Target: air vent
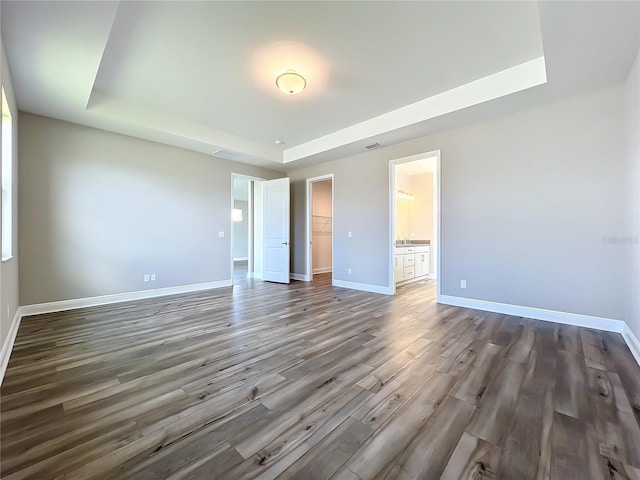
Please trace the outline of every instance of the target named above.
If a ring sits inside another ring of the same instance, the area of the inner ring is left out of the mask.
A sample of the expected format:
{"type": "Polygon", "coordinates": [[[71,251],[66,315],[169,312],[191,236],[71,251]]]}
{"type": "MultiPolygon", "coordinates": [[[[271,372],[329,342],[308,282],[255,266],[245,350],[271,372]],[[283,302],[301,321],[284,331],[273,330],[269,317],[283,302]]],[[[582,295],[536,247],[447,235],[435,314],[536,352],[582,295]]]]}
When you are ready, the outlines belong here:
{"type": "Polygon", "coordinates": [[[364,146],[365,149],[370,150],[376,149],[382,147],[382,145],[376,142],[372,144],[364,146]]]}
{"type": "Polygon", "coordinates": [[[233,159],[237,158],[240,154],[239,153],[224,149],[220,148],[212,153],[216,156],[227,159],[233,159]]]}

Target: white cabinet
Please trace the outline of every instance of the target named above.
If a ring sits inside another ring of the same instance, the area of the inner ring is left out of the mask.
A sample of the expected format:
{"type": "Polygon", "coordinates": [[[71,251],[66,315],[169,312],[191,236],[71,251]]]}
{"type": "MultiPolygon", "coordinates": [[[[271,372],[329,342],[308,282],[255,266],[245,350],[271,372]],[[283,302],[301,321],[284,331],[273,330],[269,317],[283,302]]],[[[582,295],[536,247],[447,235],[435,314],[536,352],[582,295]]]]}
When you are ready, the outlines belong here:
{"type": "Polygon", "coordinates": [[[395,281],[398,282],[404,280],[404,255],[400,255],[396,254],[394,257],[394,262],[395,281]]]}
{"type": "Polygon", "coordinates": [[[430,247],[427,245],[420,245],[416,246],[401,246],[395,248],[394,263],[395,282],[401,282],[406,281],[421,277],[429,274],[430,257],[429,259],[430,247]]]}
{"type": "Polygon", "coordinates": [[[421,247],[416,247],[414,255],[414,260],[415,276],[417,277],[427,275],[430,273],[430,250],[428,246],[419,246],[421,247]]]}

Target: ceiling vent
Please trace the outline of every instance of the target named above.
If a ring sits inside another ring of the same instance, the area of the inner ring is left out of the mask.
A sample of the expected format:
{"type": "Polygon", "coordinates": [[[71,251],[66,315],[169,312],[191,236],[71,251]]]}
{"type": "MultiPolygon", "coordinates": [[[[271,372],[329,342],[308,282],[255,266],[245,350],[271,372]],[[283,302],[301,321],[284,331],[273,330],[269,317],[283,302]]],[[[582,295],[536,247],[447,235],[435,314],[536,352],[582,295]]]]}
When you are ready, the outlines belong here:
{"type": "Polygon", "coordinates": [[[369,145],[364,146],[365,149],[370,150],[376,149],[382,147],[382,145],[376,142],[369,145]]]}
{"type": "Polygon", "coordinates": [[[235,159],[241,155],[237,152],[232,151],[221,148],[216,150],[213,153],[214,155],[225,159],[235,159]]]}

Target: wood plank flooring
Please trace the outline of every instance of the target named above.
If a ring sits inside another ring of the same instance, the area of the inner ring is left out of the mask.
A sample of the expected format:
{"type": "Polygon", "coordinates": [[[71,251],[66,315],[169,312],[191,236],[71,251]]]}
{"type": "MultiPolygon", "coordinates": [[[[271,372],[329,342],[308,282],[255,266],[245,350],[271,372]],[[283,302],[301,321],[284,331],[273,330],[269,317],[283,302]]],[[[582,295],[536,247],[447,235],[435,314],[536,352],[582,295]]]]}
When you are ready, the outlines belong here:
{"type": "Polygon", "coordinates": [[[231,288],[23,318],[0,394],[0,474],[3,479],[321,479],[344,480],[397,479],[556,479],[560,480],[617,479],[640,480],[640,370],[620,335],[436,304],[433,283],[425,281],[400,287],[396,298],[331,287],[330,274],[316,276],[316,282],[285,285],[248,281],[231,288]]]}

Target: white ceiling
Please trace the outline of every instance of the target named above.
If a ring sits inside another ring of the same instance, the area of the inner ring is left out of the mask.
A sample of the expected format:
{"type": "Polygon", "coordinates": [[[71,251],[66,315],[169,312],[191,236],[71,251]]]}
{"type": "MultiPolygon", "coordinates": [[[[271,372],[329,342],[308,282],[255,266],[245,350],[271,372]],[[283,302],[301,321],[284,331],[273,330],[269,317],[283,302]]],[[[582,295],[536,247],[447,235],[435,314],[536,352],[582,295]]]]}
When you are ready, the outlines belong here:
{"type": "Polygon", "coordinates": [[[363,146],[376,142],[387,145],[442,129],[623,82],[638,49],[640,2],[339,2],[17,2],[3,0],[1,4],[3,41],[14,82],[18,106],[22,110],[282,170],[336,158],[364,151],[363,146]],[[286,96],[275,87],[275,76],[292,67],[307,78],[308,88],[298,96],[286,96]]]}

